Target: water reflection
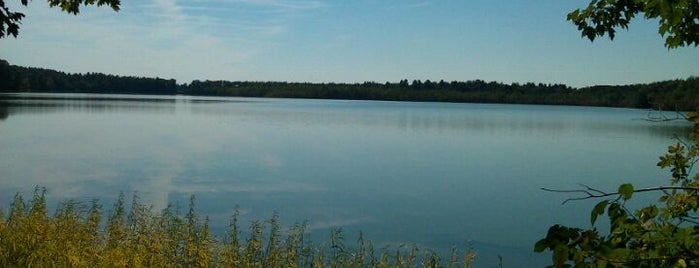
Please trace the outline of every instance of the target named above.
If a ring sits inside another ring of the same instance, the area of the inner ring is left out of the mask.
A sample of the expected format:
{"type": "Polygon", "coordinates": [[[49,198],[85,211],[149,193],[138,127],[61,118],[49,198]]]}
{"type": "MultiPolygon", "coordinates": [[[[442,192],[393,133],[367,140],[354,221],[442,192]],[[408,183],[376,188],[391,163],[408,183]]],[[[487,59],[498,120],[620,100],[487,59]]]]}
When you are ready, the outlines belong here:
{"type": "Polygon", "coordinates": [[[541,192],[539,187],[570,188],[582,183],[612,190],[621,181],[630,181],[642,186],[654,185],[667,175],[655,168],[655,162],[674,134],[687,132],[689,125],[683,122],[651,123],[642,120],[647,112],[636,110],[577,107],[268,99],[88,95],[0,95],[0,115],[6,119],[0,125],[0,206],[7,205],[15,191],[29,192],[36,184],[48,187],[50,199],[95,198],[112,201],[120,191],[139,192],[143,199],[160,209],[168,203],[186,204],[189,194],[196,194],[201,213],[211,216],[214,231],[223,230],[236,204],[241,206],[242,221],[267,218],[277,210],[286,224],[308,220],[316,240],[322,240],[330,226],[343,226],[349,235],[361,229],[379,245],[410,241],[447,251],[455,245],[465,248],[468,241],[478,246],[485,266],[490,265],[499,253],[512,263],[522,260],[539,267],[543,256],[531,254],[531,245],[554,223],[577,225],[589,223],[589,217],[576,212],[589,210],[589,204],[583,202],[561,206],[559,196],[541,192]]]}
{"type": "Polygon", "coordinates": [[[174,105],[175,99],[152,98],[120,96],[111,98],[88,94],[59,94],[29,94],[28,96],[11,94],[2,94],[0,97],[0,105],[6,114],[5,118],[15,114],[32,114],[66,112],[102,113],[117,112],[127,112],[172,113],[175,109],[174,105]]]}
{"type": "Polygon", "coordinates": [[[220,105],[202,105],[192,107],[191,113],[215,116],[230,116],[252,120],[273,121],[286,124],[342,126],[349,125],[358,125],[362,127],[383,128],[408,132],[465,132],[476,131],[494,134],[515,130],[532,133],[554,132],[629,133],[644,131],[659,137],[671,137],[679,133],[686,133],[688,129],[687,123],[681,120],[661,123],[646,121],[646,114],[633,109],[514,105],[480,104],[420,103],[381,102],[363,101],[324,101],[332,104],[321,103],[311,100],[295,100],[293,106],[284,106],[284,100],[278,100],[272,105],[258,105],[259,107],[220,105]],[[608,117],[610,112],[626,115],[620,122],[618,116],[608,117]],[[541,117],[555,117],[557,120],[541,120],[541,117]],[[325,109],[321,114],[316,109],[325,109]]]}
{"type": "Polygon", "coordinates": [[[643,114],[636,110],[604,108],[512,105],[482,104],[415,103],[358,101],[336,101],[294,100],[294,106],[284,106],[288,100],[173,96],[115,95],[81,94],[56,94],[34,93],[32,94],[0,94],[0,119],[5,119],[14,114],[50,113],[70,111],[92,113],[126,112],[139,113],[173,113],[178,109],[193,113],[214,116],[234,116],[251,120],[270,119],[288,124],[359,125],[363,127],[375,127],[396,129],[404,131],[428,131],[437,132],[460,131],[479,131],[498,134],[503,129],[542,132],[555,131],[616,132],[620,133],[646,131],[661,138],[687,132],[688,125],[680,120],[669,122],[632,122],[628,120],[642,121],[648,118],[648,114],[643,114]],[[623,122],[603,118],[606,112],[615,111],[634,115],[623,122]],[[560,120],[540,120],[541,115],[557,115],[560,120]],[[255,103],[259,107],[226,105],[231,103],[255,103]],[[315,111],[320,108],[327,109],[322,114],[315,111]],[[575,121],[567,121],[565,117],[575,117],[575,121]],[[581,119],[580,112],[589,113],[581,119]]]}
{"type": "Polygon", "coordinates": [[[4,102],[0,101],[0,121],[7,119],[7,118],[9,115],[9,110],[7,106],[4,102]]]}

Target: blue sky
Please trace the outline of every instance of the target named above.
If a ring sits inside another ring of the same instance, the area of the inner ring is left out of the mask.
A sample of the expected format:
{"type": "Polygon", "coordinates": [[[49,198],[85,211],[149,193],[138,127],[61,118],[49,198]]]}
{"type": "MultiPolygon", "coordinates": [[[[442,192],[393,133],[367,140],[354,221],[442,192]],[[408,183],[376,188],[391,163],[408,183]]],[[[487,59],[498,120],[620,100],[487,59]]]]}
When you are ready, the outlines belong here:
{"type": "Polygon", "coordinates": [[[488,81],[562,83],[577,87],[601,84],[627,84],[699,76],[699,48],[693,47],[668,50],[664,46],[655,21],[636,20],[627,31],[621,31],[615,40],[601,39],[593,43],[581,38],[575,27],[565,20],[566,12],[588,4],[583,0],[500,0],[439,1],[411,0],[355,0],[349,1],[307,0],[123,0],[120,13],[104,8],[84,8],[77,17],[49,8],[44,1],[33,1],[26,7],[18,7],[19,0],[11,0],[9,4],[27,15],[23,22],[19,37],[0,39],[0,57],[15,65],[50,68],[70,72],[100,72],[121,75],[174,78],[183,83],[198,79],[225,80],[329,82],[398,81],[402,79],[463,80],[482,79],[488,81]]]}

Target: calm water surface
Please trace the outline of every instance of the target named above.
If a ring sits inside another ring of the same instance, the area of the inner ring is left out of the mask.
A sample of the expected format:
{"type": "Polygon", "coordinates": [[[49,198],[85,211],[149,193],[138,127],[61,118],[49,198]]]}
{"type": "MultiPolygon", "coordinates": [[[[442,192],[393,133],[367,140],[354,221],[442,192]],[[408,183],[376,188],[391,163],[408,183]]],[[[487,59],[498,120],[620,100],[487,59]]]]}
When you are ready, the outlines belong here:
{"type": "Polygon", "coordinates": [[[331,227],[342,227],[350,245],[360,229],[379,247],[410,242],[447,252],[452,246],[477,249],[482,267],[493,266],[499,253],[511,267],[544,266],[549,257],[531,252],[535,241],[544,236],[549,226],[558,223],[588,227],[591,202],[560,203],[568,196],[540,191],[541,187],[572,189],[580,183],[614,191],[619,183],[632,182],[640,187],[666,183],[667,173],[656,168],[657,157],[665,151],[674,134],[686,133],[688,126],[684,122],[652,123],[645,121],[647,110],[576,107],[276,99],[173,97],[67,94],[0,94],[0,206],[7,207],[16,191],[29,195],[35,185],[47,187],[49,200],[57,201],[69,199],[88,200],[96,197],[108,204],[122,191],[128,195],[135,192],[158,209],[170,203],[186,206],[189,195],[196,194],[199,213],[210,216],[220,235],[236,205],[240,206],[243,222],[268,218],[276,211],[285,225],[308,220],[312,240],[325,241],[331,227]]]}

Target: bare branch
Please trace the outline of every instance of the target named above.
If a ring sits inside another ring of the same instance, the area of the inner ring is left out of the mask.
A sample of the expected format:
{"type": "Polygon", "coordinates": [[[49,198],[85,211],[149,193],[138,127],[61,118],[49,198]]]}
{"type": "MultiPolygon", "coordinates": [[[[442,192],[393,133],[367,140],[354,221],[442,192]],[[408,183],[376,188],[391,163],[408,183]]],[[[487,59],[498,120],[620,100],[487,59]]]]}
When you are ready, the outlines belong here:
{"type": "Polygon", "coordinates": [[[591,188],[591,187],[584,184],[578,184],[584,187],[589,191],[595,192],[599,194],[609,194],[607,193],[597,189],[591,188]]]}
{"type": "Polygon", "coordinates": [[[653,122],[663,122],[681,120],[687,120],[688,118],[686,115],[681,112],[677,111],[675,111],[675,117],[673,118],[668,117],[664,112],[663,114],[663,110],[657,110],[649,109],[648,111],[647,118],[642,120],[653,122]],[[657,112],[659,115],[655,116],[654,117],[653,112],[657,112]]]}
{"type": "Polygon", "coordinates": [[[664,189],[662,190],[661,190],[665,195],[670,196],[671,194],[671,193],[667,191],[669,190],[664,189]]]}
{"type": "Polygon", "coordinates": [[[680,220],[684,222],[686,222],[699,226],[699,221],[694,220],[690,219],[688,218],[690,217],[680,217],[680,220]]]}
{"type": "MultiPolygon", "coordinates": [[[[563,201],[563,205],[564,204],[570,201],[576,201],[589,199],[600,198],[615,196],[620,197],[620,194],[617,192],[608,193],[583,185],[587,189],[571,190],[561,190],[544,188],[540,188],[541,190],[549,192],[562,193],[579,193],[585,196],[579,197],[569,198],[563,201]]],[[[660,186],[658,187],[652,187],[648,188],[634,189],[633,193],[660,191],[665,194],[669,194],[665,191],[670,190],[680,190],[695,191],[699,191],[699,187],[677,186],[660,186]]]]}

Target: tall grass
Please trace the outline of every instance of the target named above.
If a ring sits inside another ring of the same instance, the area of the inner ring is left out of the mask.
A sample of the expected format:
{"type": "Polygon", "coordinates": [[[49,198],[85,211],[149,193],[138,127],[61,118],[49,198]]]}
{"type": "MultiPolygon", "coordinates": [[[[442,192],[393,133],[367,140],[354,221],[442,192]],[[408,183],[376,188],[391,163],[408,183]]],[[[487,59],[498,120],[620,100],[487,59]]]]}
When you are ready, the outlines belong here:
{"type": "Polygon", "coordinates": [[[238,210],[233,214],[225,237],[217,238],[210,233],[208,217],[203,219],[195,212],[195,197],[191,197],[188,210],[184,215],[171,206],[157,213],[134,196],[127,211],[125,196],[120,194],[111,210],[103,218],[103,208],[97,200],[87,203],[68,201],[60,204],[51,217],[47,208],[44,188],[36,188],[30,202],[25,201],[21,194],[16,194],[7,215],[0,209],[0,267],[470,267],[476,255],[469,250],[461,256],[455,249],[449,260],[444,260],[434,252],[420,249],[415,246],[403,246],[393,250],[386,248],[375,250],[370,240],[360,233],[355,245],[346,245],[341,229],[332,229],[328,241],[318,244],[312,244],[305,229],[306,223],[299,223],[287,228],[280,226],[277,214],[266,221],[252,221],[247,233],[240,229],[238,219],[238,210]]]}

